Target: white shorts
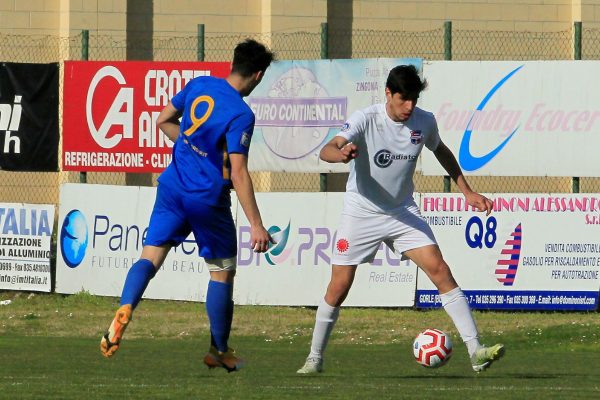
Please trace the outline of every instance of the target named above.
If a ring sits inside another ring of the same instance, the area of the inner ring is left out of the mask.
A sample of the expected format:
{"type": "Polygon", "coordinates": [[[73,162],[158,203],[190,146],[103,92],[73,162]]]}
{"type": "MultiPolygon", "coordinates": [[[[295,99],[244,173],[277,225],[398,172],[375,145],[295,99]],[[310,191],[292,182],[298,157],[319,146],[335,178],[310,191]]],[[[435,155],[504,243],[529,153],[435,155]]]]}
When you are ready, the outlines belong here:
{"type": "Polygon", "coordinates": [[[395,254],[404,259],[403,253],[409,250],[437,243],[431,228],[422,217],[418,206],[413,202],[409,202],[406,207],[394,210],[393,214],[376,213],[367,211],[360,213],[353,210],[353,215],[347,213],[345,209],[342,213],[332,257],[332,263],[336,265],[355,265],[373,261],[377,251],[383,241],[395,254]]]}
{"type": "Polygon", "coordinates": [[[233,257],[229,258],[223,258],[209,259],[205,259],[209,272],[231,271],[235,271],[237,266],[237,257],[233,257]]]}

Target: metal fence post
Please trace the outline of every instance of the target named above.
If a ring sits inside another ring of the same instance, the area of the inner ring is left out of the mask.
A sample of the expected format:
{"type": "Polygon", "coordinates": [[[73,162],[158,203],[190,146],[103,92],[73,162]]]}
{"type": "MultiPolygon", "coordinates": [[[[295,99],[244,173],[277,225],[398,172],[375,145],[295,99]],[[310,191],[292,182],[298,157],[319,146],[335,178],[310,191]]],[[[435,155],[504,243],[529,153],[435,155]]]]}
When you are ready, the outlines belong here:
{"type": "Polygon", "coordinates": [[[325,23],[321,23],[321,45],[320,58],[323,59],[327,59],[328,57],[328,22],[323,22],[325,23]]]}
{"type": "Polygon", "coordinates": [[[574,60],[581,60],[582,58],[582,23],[581,21],[577,21],[575,22],[574,23],[574,60]]]}
{"type": "MultiPolygon", "coordinates": [[[[577,20],[574,24],[574,39],[573,48],[574,52],[573,57],[574,55],[574,60],[581,60],[582,54],[582,22],[577,20]]],[[[572,177],[572,193],[580,193],[580,177],[572,177]]]]}
{"type": "Polygon", "coordinates": [[[444,24],[444,60],[452,60],[452,21],[445,21],[444,24]]]}
{"type": "MultiPolygon", "coordinates": [[[[444,21],[444,60],[452,60],[452,21],[444,21]]],[[[443,188],[444,192],[451,192],[451,180],[450,176],[446,175],[444,177],[443,188]]]]}
{"type": "Polygon", "coordinates": [[[89,61],[89,30],[82,30],[82,48],[81,59],[85,61],[89,61]]]}
{"type": "Polygon", "coordinates": [[[197,27],[197,61],[205,61],[205,25],[203,24],[198,24],[197,27]]]}
{"type": "MultiPolygon", "coordinates": [[[[328,59],[328,24],[329,23],[325,22],[321,24],[321,44],[320,59],[328,59]]],[[[320,173],[320,192],[327,192],[327,173],[320,173]]]]}
{"type": "MultiPolygon", "coordinates": [[[[89,60],[89,30],[82,30],[82,43],[81,58],[84,62],[89,60]]],[[[87,183],[87,172],[80,172],[79,177],[80,184],[81,183],[87,183]]]]}

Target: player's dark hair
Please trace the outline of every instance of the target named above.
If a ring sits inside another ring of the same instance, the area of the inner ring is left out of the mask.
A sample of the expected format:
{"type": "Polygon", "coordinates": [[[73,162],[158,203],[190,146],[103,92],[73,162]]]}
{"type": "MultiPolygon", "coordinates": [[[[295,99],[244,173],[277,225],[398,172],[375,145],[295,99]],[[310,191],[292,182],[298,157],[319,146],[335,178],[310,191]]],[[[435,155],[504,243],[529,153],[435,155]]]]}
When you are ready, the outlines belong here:
{"type": "Polygon", "coordinates": [[[252,39],[246,39],[235,47],[231,73],[236,73],[244,77],[248,77],[254,73],[260,71],[264,72],[275,58],[273,53],[262,44],[252,39]]]}
{"type": "Polygon", "coordinates": [[[421,79],[415,66],[413,65],[399,65],[390,70],[386,83],[386,87],[390,90],[391,94],[399,93],[404,100],[415,100],[419,98],[419,94],[427,87],[427,82],[425,79],[421,79]]]}

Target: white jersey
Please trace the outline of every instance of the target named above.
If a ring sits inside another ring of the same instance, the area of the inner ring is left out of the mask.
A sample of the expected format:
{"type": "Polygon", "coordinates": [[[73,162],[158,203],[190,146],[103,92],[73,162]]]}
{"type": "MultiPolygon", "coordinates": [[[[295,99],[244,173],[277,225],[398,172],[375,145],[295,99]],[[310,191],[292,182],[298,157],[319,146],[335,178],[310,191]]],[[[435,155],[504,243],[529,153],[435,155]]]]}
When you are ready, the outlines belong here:
{"type": "Polygon", "coordinates": [[[346,188],[346,209],[356,207],[369,210],[389,212],[411,201],[414,189],[413,176],[418,158],[424,145],[431,151],[435,151],[440,142],[437,123],[433,114],[416,107],[408,120],[404,122],[395,122],[388,115],[384,104],[375,104],[352,114],[338,135],[357,145],[359,154],[350,164],[350,172],[346,188]]]}

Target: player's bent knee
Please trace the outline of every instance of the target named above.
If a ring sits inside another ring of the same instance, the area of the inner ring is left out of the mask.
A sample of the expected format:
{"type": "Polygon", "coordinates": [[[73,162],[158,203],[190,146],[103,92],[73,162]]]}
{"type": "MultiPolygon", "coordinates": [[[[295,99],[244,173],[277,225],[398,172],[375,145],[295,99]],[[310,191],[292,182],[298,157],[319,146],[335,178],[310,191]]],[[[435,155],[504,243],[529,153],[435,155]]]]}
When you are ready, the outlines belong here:
{"type": "Polygon", "coordinates": [[[350,289],[350,285],[342,284],[335,285],[329,285],[325,297],[327,303],[333,306],[339,306],[343,303],[346,298],[348,294],[350,289]]]}
{"type": "Polygon", "coordinates": [[[428,268],[424,269],[426,273],[429,277],[434,283],[439,282],[444,282],[448,281],[453,280],[452,274],[448,265],[444,262],[429,266],[428,268]]]}
{"type": "Polygon", "coordinates": [[[449,275],[450,269],[449,271],[449,267],[444,262],[433,265],[430,269],[429,268],[430,273],[438,276],[442,276],[449,275]]]}
{"type": "Polygon", "coordinates": [[[237,260],[235,256],[230,258],[206,259],[205,260],[207,267],[210,272],[234,271],[235,271],[237,267],[237,260]]]}

